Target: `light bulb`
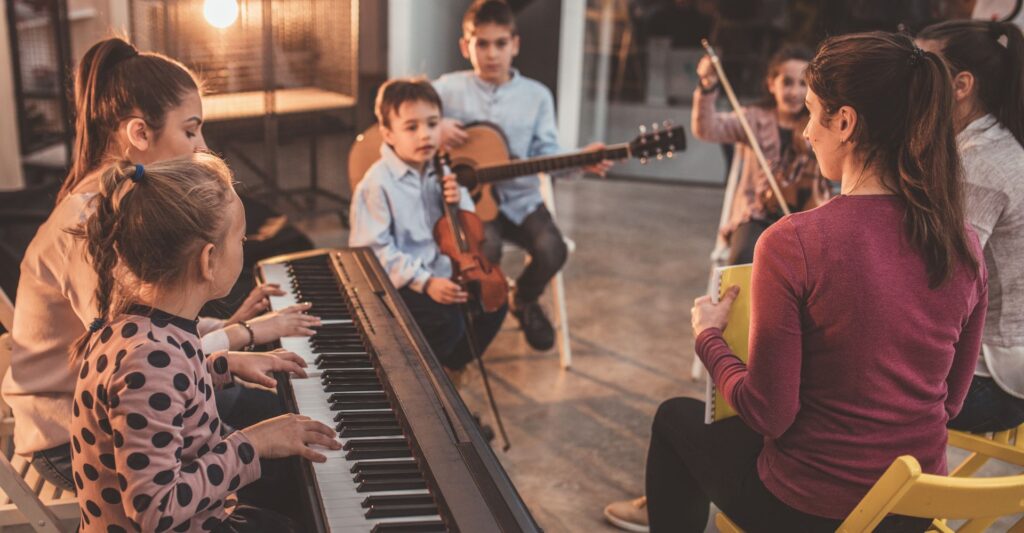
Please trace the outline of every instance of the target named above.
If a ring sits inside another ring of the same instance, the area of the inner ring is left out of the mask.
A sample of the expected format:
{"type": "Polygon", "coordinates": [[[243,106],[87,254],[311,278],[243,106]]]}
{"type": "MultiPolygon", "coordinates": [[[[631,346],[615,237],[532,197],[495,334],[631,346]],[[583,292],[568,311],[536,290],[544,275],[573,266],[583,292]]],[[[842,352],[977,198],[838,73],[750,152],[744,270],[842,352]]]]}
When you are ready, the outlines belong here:
{"type": "Polygon", "coordinates": [[[203,12],[206,19],[212,26],[222,29],[232,25],[237,19],[239,11],[237,0],[204,0],[203,12]]]}

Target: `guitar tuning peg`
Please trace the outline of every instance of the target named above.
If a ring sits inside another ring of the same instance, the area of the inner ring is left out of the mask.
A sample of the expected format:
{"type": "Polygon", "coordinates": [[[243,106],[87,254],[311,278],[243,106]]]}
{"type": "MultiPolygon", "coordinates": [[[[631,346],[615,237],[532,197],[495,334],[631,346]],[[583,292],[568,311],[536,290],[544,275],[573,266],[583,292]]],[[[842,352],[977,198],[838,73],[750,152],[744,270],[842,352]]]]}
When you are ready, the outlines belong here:
{"type": "Polygon", "coordinates": [[[674,123],[670,120],[666,120],[662,122],[664,123],[663,124],[666,129],[670,129],[673,127],[674,123]]]}
{"type": "Polygon", "coordinates": [[[666,152],[666,156],[670,159],[674,157],[674,152],[671,148],[670,150],[666,152]]]}
{"type": "Polygon", "coordinates": [[[664,154],[660,153],[658,153],[656,157],[657,160],[663,160],[664,156],[664,154]]]}
{"type": "Polygon", "coordinates": [[[647,129],[646,126],[641,124],[639,127],[639,130],[641,134],[642,135],[646,134],[647,129]]]}
{"type": "Polygon", "coordinates": [[[659,125],[657,122],[653,122],[655,123],[652,123],[652,130],[657,131],[658,131],[659,127],[659,125]]]}
{"type": "Polygon", "coordinates": [[[639,159],[641,165],[646,165],[648,161],[648,158],[645,156],[641,156],[639,159]]]}

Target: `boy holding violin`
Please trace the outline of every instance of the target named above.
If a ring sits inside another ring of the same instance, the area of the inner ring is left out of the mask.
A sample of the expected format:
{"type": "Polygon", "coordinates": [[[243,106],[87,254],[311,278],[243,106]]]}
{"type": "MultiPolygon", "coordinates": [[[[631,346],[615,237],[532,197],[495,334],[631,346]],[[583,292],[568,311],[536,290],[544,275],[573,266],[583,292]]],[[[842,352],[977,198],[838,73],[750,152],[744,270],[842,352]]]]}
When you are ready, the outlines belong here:
{"type": "MultiPolygon", "coordinates": [[[[377,95],[375,110],[384,142],[381,147],[381,158],[367,172],[354,191],[350,216],[350,246],[367,246],[372,248],[418,324],[432,350],[458,387],[463,368],[474,358],[462,309],[470,297],[467,291],[452,280],[452,261],[440,251],[432,233],[444,210],[443,203],[457,204],[461,210],[473,212],[474,206],[467,191],[458,185],[453,174],[445,175],[440,181],[432,161],[440,145],[441,99],[426,80],[395,79],[383,84],[377,95]]],[[[482,354],[498,332],[507,311],[505,305],[495,311],[476,314],[473,321],[476,350],[482,354]]]]}
{"type": "MultiPolygon", "coordinates": [[[[497,124],[505,135],[512,155],[518,159],[557,154],[563,150],[558,144],[552,93],[546,86],[522,75],[511,65],[519,50],[519,37],[511,9],[503,0],[476,1],[466,12],[463,19],[463,37],[458,41],[462,55],[471,62],[473,69],[444,75],[434,82],[449,117],[441,121],[441,140],[447,146],[458,147],[467,141],[467,133],[461,128],[464,123],[487,121],[497,124]]],[[[507,239],[521,246],[530,254],[531,260],[517,280],[512,312],[522,327],[528,342],[535,350],[547,350],[553,346],[555,338],[553,327],[537,302],[548,283],[564,265],[568,252],[563,237],[543,202],[537,175],[529,175],[497,183],[494,190],[500,205],[500,213],[496,219],[485,224],[486,239],[482,251],[493,264],[500,264],[503,241],[507,239]]],[[[612,163],[602,162],[583,170],[603,175],[612,163]]],[[[601,148],[604,144],[596,143],[586,148],[601,148]]]]}

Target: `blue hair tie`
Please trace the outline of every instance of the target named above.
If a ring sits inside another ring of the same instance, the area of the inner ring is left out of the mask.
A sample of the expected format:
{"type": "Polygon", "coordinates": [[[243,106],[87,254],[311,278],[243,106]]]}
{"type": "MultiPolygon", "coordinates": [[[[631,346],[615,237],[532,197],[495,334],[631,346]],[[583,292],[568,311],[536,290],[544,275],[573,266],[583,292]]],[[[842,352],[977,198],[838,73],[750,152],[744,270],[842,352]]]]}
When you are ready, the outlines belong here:
{"type": "Polygon", "coordinates": [[[130,178],[133,182],[138,183],[142,183],[144,176],[144,166],[141,164],[135,164],[135,170],[134,174],[130,178]]]}
{"type": "Polygon", "coordinates": [[[90,324],[89,329],[90,333],[94,333],[98,331],[104,327],[105,323],[105,319],[102,317],[98,317],[90,324]]]}

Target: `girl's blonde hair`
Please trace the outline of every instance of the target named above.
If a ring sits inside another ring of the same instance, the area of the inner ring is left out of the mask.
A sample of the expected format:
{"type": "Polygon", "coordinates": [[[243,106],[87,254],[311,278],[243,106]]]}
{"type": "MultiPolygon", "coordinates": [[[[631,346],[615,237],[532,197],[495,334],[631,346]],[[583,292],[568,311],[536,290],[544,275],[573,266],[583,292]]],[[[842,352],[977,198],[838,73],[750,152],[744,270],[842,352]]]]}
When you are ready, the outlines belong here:
{"type": "Polygon", "coordinates": [[[225,214],[233,194],[231,173],[224,161],[211,154],[197,153],[187,156],[143,166],[124,161],[111,166],[102,174],[99,193],[94,199],[96,210],[81,227],[70,232],[84,241],[98,279],[95,295],[97,319],[71,349],[72,361],[78,360],[84,353],[91,337],[103,324],[124,311],[134,294],[136,284],[145,283],[161,287],[174,285],[186,279],[193,257],[205,244],[222,242],[228,227],[225,214]]]}

